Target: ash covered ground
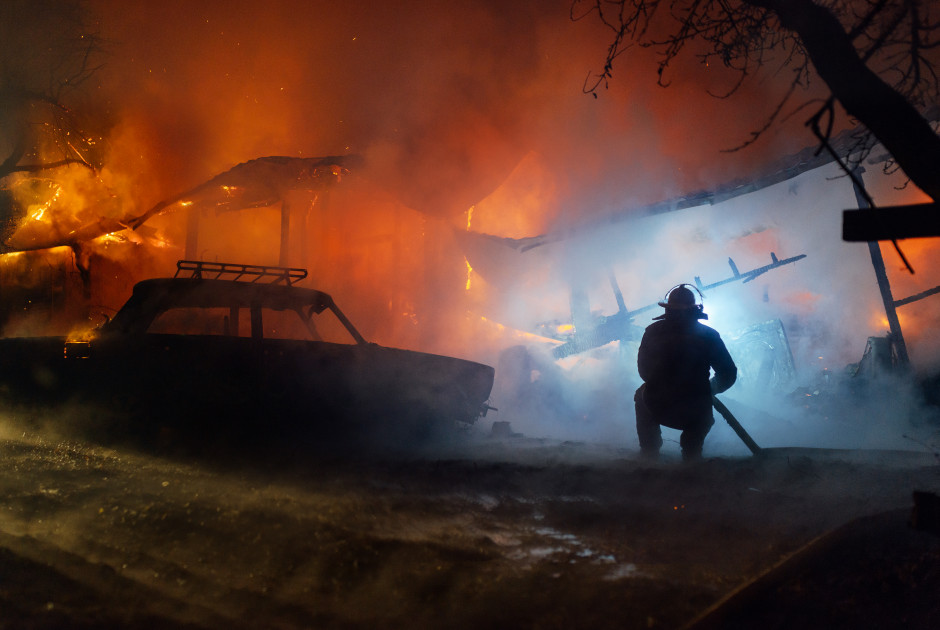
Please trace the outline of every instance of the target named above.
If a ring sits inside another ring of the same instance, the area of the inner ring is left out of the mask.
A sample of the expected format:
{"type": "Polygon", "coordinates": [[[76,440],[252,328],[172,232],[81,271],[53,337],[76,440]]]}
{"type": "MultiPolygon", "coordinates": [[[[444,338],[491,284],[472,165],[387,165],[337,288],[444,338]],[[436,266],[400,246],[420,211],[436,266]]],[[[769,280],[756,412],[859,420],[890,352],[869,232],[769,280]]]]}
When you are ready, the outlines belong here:
{"type": "Polygon", "coordinates": [[[940,611],[935,595],[940,585],[940,537],[909,528],[912,490],[940,491],[940,469],[935,448],[843,450],[775,447],[759,457],[723,449],[718,424],[710,458],[687,465],[668,447],[660,463],[643,462],[631,446],[524,437],[492,438],[486,421],[458,444],[419,455],[391,458],[319,457],[292,463],[232,459],[222,462],[187,461],[24,432],[8,423],[0,447],[0,628],[106,627],[279,628],[401,627],[676,628],[695,623],[719,626],[811,627],[825,617],[827,627],[937,627],[940,611]]]}

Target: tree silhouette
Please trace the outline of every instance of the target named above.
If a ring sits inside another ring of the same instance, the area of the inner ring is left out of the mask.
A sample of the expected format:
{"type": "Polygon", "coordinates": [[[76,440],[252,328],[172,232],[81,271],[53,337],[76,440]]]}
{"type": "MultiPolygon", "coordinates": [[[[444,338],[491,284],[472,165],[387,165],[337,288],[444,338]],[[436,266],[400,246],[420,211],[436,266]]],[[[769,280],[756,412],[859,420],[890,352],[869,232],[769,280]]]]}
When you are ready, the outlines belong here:
{"type": "Polygon", "coordinates": [[[924,0],[574,0],[571,8],[573,20],[595,15],[613,32],[603,71],[587,80],[584,91],[595,94],[609,83],[617,57],[634,44],[659,52],[658,75],[660,84],[667,85],[670,66],[681,54],[690,52],[703,63],[717,63],[737,74],[735,84],[721,96],[731,95],[762,69],[792,72],[787,89],[760,129],[755,130],[742,146],[750,143],[782,116],[795,94],[807,86],[813,71],[824,81],[832,94],[810,120],[824,142],[828,141],[835,115],[834,101],[864,127],[846,152],[850,168],[859,164],[879,142],[893,157],[885,169],[900,167],[913,183],[933,199],[940,202],[940,139],[924,114],[938,103],[940,88],[935,61],[938,54],[940,22],[936,5],[924,0]]]}
{"type": "Polygon", "coordinates": [[[102,48],[102,39],[91,29],[89,16],[81,0],[4,0],[0,5],[0,179],[17,172],[45,170],[72,163],[91,165],[87,152],[92,145],[84,133],[72,108],[71,99],[77,96],[80,89],[95,73],[102,48]]]}

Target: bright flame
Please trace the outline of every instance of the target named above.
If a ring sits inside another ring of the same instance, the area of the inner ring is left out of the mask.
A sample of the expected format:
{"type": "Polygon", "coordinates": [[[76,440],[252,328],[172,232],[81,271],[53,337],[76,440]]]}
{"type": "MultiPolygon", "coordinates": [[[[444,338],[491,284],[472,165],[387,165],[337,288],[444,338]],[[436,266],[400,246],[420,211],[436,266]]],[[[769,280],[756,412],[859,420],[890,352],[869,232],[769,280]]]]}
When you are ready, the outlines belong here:
{"type": "Polygon", "coordinates": [[[79,328],[74,329],[69,332],[66,338],[66,343],[86,343],[91,341],[98,335],[98,331],[97,327],[84,326],[79,328]]]}
{"type": "MultiPolygon", "coordinates": [[[[468,292],[471,288],[473,269],[468,260],[465,257],[465,262],[467,270],[465,289],[468,292]]],[[[474,205],[467,210],[467,217],[466,230],[471,231],[472,218],[474,209],[474,205]]]]}
{"type": "Polygon", "coordinates": [[[46,212],[60,197],[63,189],[62,186],[57,186],[55,192],[51,198],[45,202],[38,205],[36,210],[31,214],[30,219],[37,221],[41,221],[44,219],[46,212]]]}
{"type": "Polygon", "coordinates": [[[110,233],[98,237],[97,241],[103,243],[122,243],[128,240],[126,236],[115,233],[110,233]]]}
{"type": "Polygon", "coordinates": [[[148,239],[149,243],[154,246],[158,248],[163,249],[171,247],[171,242],[164,236],[161,235],[157,236],[153,236],[148,239]]]}

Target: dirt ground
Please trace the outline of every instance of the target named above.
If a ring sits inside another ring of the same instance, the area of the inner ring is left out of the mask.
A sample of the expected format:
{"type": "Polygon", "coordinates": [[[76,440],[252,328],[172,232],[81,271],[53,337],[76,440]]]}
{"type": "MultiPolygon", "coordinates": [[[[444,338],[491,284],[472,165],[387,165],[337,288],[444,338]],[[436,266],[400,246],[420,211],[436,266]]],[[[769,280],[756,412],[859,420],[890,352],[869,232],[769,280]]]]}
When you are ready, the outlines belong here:
{"type": "Polygon", "coordinates": [[[634,450],[605,445],[524,438],[478,439],[438,455],[390,460],[323,458],[302,465],[229,461],[221,465],[180,461],[75,442],[9,434],[0,445],[0,628],[233,628],[467,628],[490,627],[551,628],[818,627],[891,627],[940,627],[940,537],[909,528],[912,490],[940,491],[940,466],[933,452],[772,449],[761,456],[713,457],[688,465],[669,455],[656,464],[640,460],[634,450]]]}

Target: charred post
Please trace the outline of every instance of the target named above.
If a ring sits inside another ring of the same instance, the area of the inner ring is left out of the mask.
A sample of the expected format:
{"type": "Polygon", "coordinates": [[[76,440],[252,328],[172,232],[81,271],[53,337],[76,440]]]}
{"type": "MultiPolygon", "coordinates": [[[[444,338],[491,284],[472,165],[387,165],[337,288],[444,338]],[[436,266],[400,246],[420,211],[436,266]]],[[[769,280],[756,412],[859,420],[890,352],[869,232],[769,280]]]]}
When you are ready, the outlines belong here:
{"type": "MultiPolygon", "coordinates": [[[[906,369],[910,363],[908,354],[886,271],[884,261],[878,241],[869,241],[868,245],[871,258],[889,325],[891,337],[896,347],[899,367],[906,369]]],[[[859,183],[862,179],[862,173],[860,169],[856,173],[856,177],[852,178],[854,190],[859,209],[873,212],[867,197],[861,188],[859,183]]]]}

